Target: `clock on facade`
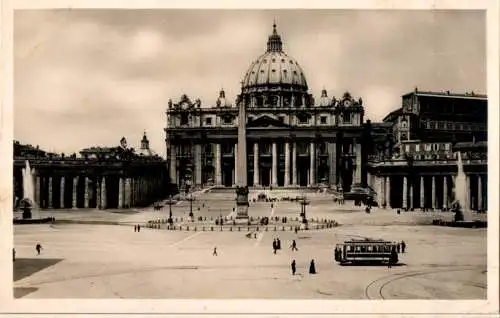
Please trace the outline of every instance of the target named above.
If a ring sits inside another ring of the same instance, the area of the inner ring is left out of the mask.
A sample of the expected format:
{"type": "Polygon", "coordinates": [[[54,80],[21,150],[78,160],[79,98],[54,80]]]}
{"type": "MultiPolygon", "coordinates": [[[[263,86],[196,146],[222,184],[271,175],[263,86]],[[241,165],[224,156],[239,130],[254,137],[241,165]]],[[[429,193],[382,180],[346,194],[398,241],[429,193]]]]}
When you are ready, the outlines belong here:
{"type": "Polygon", "coordinates": [[[345,100],[344,102],[344,106],[347,107],[351,106],[351,101],[349,100],[345,100]]]}

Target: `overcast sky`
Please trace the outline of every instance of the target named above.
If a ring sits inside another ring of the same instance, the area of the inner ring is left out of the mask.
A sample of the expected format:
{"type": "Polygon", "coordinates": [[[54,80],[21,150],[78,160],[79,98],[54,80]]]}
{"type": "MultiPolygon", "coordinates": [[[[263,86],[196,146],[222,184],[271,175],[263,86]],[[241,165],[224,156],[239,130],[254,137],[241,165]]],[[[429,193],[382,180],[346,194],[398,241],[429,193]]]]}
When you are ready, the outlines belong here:
{"type": "Polygon", "coordinates": [[[165,154],[165,113],[169,97],[176,101],[184,92],[194,99],[201,98],[203,108],[213,105],[222,86],[226,91],[226,97],[233,101],[239,92],[241,80],[253,60],[265,51],[267,39],[275,19],[287,54],[297,60],[303,69],[311,91],[318,100],[322,88],[326,88],[330,97],[339,96],[346,91],[364,100],[366,118],[379,122],[388,112],[400,106],[401,95],[417,87],[424,90],[476,91],[486,94],[486,38],[485,13],[477,11],[350,11],[328,10],[314,11],[182,10],[77,10],[16,11],[14,18],[14,138],[24,143],[37,144],[43,149],[71,153],[92,145],[115,146],[124,135],[131,146],[138,148],[143,131],[147,131],[153,150],[165,154]]]}

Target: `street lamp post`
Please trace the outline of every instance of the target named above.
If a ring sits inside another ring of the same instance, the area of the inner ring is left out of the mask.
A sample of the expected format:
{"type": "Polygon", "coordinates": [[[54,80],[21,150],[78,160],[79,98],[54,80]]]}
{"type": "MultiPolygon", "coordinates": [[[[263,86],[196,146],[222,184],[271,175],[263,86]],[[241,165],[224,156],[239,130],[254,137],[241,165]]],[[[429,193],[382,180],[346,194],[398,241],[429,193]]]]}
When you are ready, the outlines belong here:
{"type": "Polygon", "coordinates": [[[169,204],[168,202],[169,206],[169,222],[171,222],[172,218],[172,207],[171,209],[172,203],[172,195],[169,195],[169,204]]]}
{"type": "Polygon", "coordinates": [[[306,220],[306,206],[309,205],[310,202],[307,199],[305,195],[304,195],[301,200],[300,202],[301,206],[301,216],[303,219],[303,221],[306,220]]]}
{"type": "Polygon", "coordinates": [[[188,201],[190,202],[190,211],[189,215],[192,219],[194,215],[193,213],[192,206],[194,199],[192,195],[192,193],[190,193],[188,197],[188,201]]]}

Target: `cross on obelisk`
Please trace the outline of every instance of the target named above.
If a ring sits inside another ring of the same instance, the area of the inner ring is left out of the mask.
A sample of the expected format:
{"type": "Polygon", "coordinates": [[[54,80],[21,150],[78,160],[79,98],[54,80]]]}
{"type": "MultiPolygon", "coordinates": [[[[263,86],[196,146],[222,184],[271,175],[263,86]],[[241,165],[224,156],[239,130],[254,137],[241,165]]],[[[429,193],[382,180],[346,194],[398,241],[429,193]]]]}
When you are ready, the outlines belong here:
{"type": "Polygon", "coordinates": [[[246,111],[244,102],[240,100],[238,107],[239,107],[238,122],[238,135],[237,158],[237,175],[236,198],[237,210],[236,219],[248,219],[248,205],[249,207],[248,199],[247,170],[247,163],[246,130],[246,111]]]}

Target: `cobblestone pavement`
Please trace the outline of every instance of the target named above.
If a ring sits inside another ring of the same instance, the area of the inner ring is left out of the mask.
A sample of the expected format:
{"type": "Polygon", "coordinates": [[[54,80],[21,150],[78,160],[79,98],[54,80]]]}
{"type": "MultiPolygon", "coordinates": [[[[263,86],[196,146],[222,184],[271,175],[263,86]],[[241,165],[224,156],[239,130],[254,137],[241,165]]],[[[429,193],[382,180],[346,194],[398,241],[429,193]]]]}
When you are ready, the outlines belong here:
{"type": "MultiPolygon", "coordinates": [[[[115,222],[126,226],[110,225],[66,224],[16,225],[14,240],[18,259],[15,264],[15,296],[29,298],[251,298],[276,299],[280,298],[359,299],[486,299],[486,230],[453,228],[422,225],[436,217],[449,218],[450,214],[434,214],[417,212],[397,214],[391,210],[374,209],[370,215],[348,203],[342,206],[336,205],[329,200],[318,199],[311,202],[307,209],[308,217],[334,219],[342,225],[335,228],[295,233],[291,231],[259,231],[256,238],[248,238],[241,232],[202,232],[172,231],[143,228],[140,233],[135,233],[131,225],[144,223],[149,220],[168,217],[168,205],[158,212],[148,208],[132,211],[102,211],[92,210],[40,211],[41,216],[53,216],[60,220],[115,222]],[[338,266],[333,259],[334,245],[347,239],[363,237],[381,238],[393,241],[406,240],[408,247],[407,253],[399,255],[402,265],[389,269],[385,266],[357,267],[338,266]],[[282,249],[275,256],[272,251],[272,240],[278,236],[282,242],[282,249]],[[317,275],[307,274],[310,260],[315,259],[317,275]],[[290,263],[294,258],[297,263],[297,275],[291,276],[290,263]],[[40,256],[36,255],[34,247],[39,241],[44,248],[40,256]],[[292,239],[297,241],[298,251],[292,252],[289,248],[292,239]],[[218,255],[212,256],[213,247],[217,247],[218,255]]],[[[297,203],[277,202],[272,210],[269,203],[251,203],[249,214],[256,216],[283,216],[296,217],[301,210],[297,203]]],[[[235,203],[231,200],[200,200],[193,202],[194,216],[224,216],[230,214],[235,203]]],[[[189,213],[189,202],[181,202],[172,206],[173,216],[184,217],[189,213]]]]}

